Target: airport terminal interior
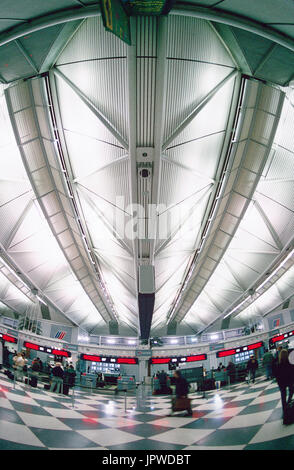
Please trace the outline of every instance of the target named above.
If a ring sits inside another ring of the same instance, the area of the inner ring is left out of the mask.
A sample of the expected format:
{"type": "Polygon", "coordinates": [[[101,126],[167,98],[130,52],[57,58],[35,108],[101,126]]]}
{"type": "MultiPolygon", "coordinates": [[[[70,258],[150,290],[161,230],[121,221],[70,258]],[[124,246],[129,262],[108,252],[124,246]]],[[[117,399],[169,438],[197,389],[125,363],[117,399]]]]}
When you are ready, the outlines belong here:
{"type": "Polygon", "coordinates": [[[289,395],[287,405],[282,391],[294,383],[294,5],[290,0],[0,0],[0,450],[194,451],[201,450],[294,450],[294,405],[289,395]],[[281,379],[282,369],[287,371],[287,383],[281,379]]]}

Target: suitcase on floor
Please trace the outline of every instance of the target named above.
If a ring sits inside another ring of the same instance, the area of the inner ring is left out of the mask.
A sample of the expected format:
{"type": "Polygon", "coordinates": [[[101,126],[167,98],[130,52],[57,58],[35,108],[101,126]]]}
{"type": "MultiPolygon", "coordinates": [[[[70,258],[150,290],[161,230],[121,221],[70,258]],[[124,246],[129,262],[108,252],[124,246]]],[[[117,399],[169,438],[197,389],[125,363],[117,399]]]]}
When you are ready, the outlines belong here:
{"type": "Polygon", "coordinates": [[[287,425],[292,424],[294,423],[294,401],[292,401],[288,404],[287,405],[284,414],[283,423],[287,425]]]}
{"type": "Polygon", "coordinates": [[[30,382],[29,381],[30,386],[35,388],[37,387],[38,379],[35,377],[31,377],[30,382]]]}

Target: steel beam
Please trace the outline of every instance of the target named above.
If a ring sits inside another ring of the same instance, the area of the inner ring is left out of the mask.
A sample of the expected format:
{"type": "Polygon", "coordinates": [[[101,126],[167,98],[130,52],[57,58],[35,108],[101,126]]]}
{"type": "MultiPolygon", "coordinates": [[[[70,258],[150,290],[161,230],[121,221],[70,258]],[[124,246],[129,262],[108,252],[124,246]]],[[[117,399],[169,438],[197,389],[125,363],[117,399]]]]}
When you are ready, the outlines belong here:
{"type": "Polygon", "coordinates": [[[230,74],[215,87],[201,100],[201,102],[196,105],[194,109],[178,126],[171,136],[170,135],[163,145],[162,149],[165,150],[176,138],[195,118],[201,111],[211,100],[227,83],[238,75],[238,70],[233,70],[230,74]]]}
{"type": "Polygon", "coordinates": [[[117,129],[115,127],[103,114],[90,100],[80,89],[59,70],[53,67],[54,74],[65,82],[75,93],[88,108],[100,121],[108,130],[118,141],[122,145],[124,149],[128,150],[128,144],[117,129]]]}

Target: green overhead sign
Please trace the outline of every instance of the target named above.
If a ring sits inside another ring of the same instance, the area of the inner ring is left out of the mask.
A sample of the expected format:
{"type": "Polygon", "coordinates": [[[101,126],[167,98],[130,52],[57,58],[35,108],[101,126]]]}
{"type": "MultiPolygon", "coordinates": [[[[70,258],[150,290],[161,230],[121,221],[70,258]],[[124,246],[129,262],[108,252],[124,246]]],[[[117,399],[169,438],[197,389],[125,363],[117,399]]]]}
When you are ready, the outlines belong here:
{"type": "Polygon", "coordinates": [[[102,16],[104,27],[125,42],[131,46],[130,21],[129,17],[124,9],[120,0],[101,0],[101,8],[102,16]]]}
{"type": "Polygon", "coordinates": [[[130,16],[159,16],[168,14],[176,0],[100,0],[102,16],[104,27],[129,45],[131,45],[130,16]]]}
{"type": "Polygon", "coordinates": [[[130,16],[134,15],[135,16],[156,16],[168,14],[172,6],[175,2],[175,0],[121,0],[126,7],[127,12],[130,16]]]}

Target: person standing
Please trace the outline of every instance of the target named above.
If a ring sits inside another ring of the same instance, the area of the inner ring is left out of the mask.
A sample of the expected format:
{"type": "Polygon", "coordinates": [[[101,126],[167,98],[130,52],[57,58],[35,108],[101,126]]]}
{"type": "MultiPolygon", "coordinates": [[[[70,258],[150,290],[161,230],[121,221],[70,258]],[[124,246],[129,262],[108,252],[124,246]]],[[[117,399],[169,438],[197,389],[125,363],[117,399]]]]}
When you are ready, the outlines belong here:
{"type": "Polygon", "coordinates": [[[283,348],[280,352],[278,360],[274,365],[273,370],[273,374],[277,381],[280,390],[281,396],[282,405],[283,413],[283,424],[286,424],[285,416],[287,405],[291,400],[294,392],[294,365],[290,364],[288,356],[288,351],[283,348]],[[289,394],[287,400],[287,388],[289,394]]]}
{"type": "Polygon", "coordinates": [[[4,344],[3,340],[0,340],[0,369],[2,369],[3,361],[3,354],[4,344]]]}
{"type": "Polygon", "coordinates": [[[63,385],[63,381],[64,373],[61,363],[57,362],[52,370],[52,380],[50,389],[50,393],[54,391],[55,384],[56,386],[56,393],[59,393],[62,385],[63,385]]]}
{"type": "Polygon", "coordinates": [[[235,364],[231,361],[230,361],[227,367],[227,372],[230,380],[230,384],[234,383],[235,381],[236,369],[235,364]]]}
{"type": "Polygon", "coordinates": [[[267,350],[266,351],[263,357],[263,365],[265,368],[266,376],[266,380],[270,380],[272,377],[272,369],[274,358],[271,352],[267,350]]]}
{"type": "Polygon", "coordinates": [[[249,360],[247,363],[247,372],[249,376],[249,383],[251,379],[253,384],[254,382],[255,384],[255,379],[256,371],[258,368],[258,361],[253,357],[255,356],[251,355],[249,360]]]}
{"type": "Polygon", "coordinates": [[[22,381],[23,379],[23,369],[26,363],[26,361],[23,354],[19,352],[15,357],[14,355],[13,361],[15,372],[15,379],[18,380],[22,381]]]}

